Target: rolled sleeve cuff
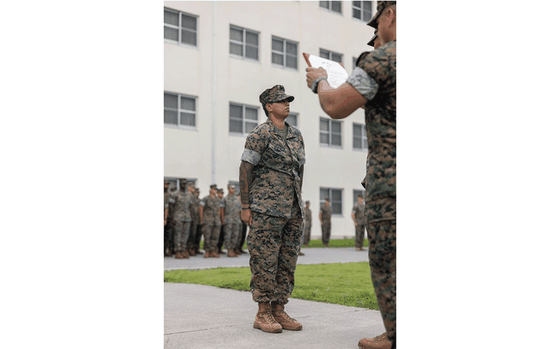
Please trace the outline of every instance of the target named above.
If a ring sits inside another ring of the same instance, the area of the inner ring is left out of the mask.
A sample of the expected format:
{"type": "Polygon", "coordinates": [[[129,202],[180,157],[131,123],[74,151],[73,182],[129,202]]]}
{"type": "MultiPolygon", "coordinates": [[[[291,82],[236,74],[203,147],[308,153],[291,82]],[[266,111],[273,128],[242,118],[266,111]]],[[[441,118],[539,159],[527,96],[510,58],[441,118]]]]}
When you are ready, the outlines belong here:
{"type": "Polygon", "coordinates": [[[362,96],[368,100],[372,100],[378,91],[379,86],[373,78],[365,71],[361,67],[356,67],[352,72],[348,78],[346,82],[356,89],[362,96]]]}
{"type": "Polygon", "coordinates": [[[245,148],[241,158],[241,161],[245,161],[255,166],[260,162],[261,156],[259,153],[252,150],[248,149],[245,148]]]}

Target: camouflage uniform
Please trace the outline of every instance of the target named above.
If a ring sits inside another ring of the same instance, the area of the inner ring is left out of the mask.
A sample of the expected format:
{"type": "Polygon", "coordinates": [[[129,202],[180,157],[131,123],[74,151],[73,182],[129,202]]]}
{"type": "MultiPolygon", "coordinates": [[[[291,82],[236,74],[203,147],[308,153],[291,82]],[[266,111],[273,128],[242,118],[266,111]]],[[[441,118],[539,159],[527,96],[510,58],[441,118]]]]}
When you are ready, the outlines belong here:
{"type": "Polygon", "coordinates": [[[204,236],[204,247],[205,251],[217,251],[217,245],[219,237],[221,225],[221,220],[219,214],[220,207],[223,207],[222,200],[216,196],[213,198],[209,195],[200,200],[200,204],[203,208],[203,218],[202,233],[204,236]]]}
{"type": "Polygon", "coordinates": [[[305,208],[304,211],[304,226],[303,241],[303,245],[305,245],[309,243],[310,239],[312,223],[312,212],[309,208],[305,208]]]}
{"type": "Polygon", "coordinates": [[[193,203],[191,213],[193,219],[191,226],[191,232],[189,238],[187,242],[187,248],[190,250],[194,249],[197,250],[199,249],[200,241],[201,228],[199,208],[201,199],[196,196],[193,196],[193,203]]]}
{"type": "Polygon", "coordinates": [[[373,51],[361,55],[356,67],[346,81],[368,100],[365,105],[365,116],[368,144],[368,152],[365,185],[366,193],[365,212],[369,242],[369,261],[373,283],[389,340],[396,346],[396,337],[396,41],[392,41],[373,51]]]}
{"type": "Polygon", "coordinates": [[[189,236],[192,218],[190,208],[194,201],[194,197],[188,191],[184,192],[179,189],[171,195],[170,201],[174,204],[173,222],[175,234],[174,233],[175,252],[181,252],[186,251],[187,245],[187,241],[189,236]]]}
{"type": "Polygon", "coordinates": [[[327,207],[324,205],[320,207],[322,227],[321,225],[322,231],[322,240],[323,244],[328,244],[330,240],[331,230],[331,222],[332,210],[332,206],[330,205],[327,207]]]}
{"type": "Polygon", "coordinates": [[[168,191],[164,193],[164,210],[168,207],[168,214],[167,221],[164,227],[164,253],[167,252],[172,255],[173,251],[173,239],[172,216],[173,218],[172,209],[172,205],[170,204],[171,194],[168,189],[168,191]]]}
{"type": "Polygon", "coordinates": [[[352,210],[353,215],[354,214],[357,225],[355,227],[355,248],[362,248],[364,240],[365,222],[365,204],[356,203],[352,210]]]}
{"type": "MultiPolygon", "coordinates": [[[[294,284],[294,274],[297,262],[299,246],[303,228],[303,202],[301,198],[301,184],[300,169],[305,163],[305,155],[303,138],[299,130],[285,123],[288,128],[285,140],[269,118],[264,123],[256,127],[247,137],[244,152],[241,159],[253,165],[249,204],[253,217],[253,221],[247,243],[250,254],[250,264],[252,275],[250,284],[254,302],[276,302],[280,304],[286,304],[293,290],[294,284]]],[[[278,85],[262,93],[259,99],[263,105],[286,99],[290,102],[294,98],[286,95],[283,86],[278,85]]]]}
{"type": "Polygon", "coordinates": [[[224,238],[226,247],[228,250],[232,250],[236,249],[239,242],[239,236],[241,221],[240,212],[241,214],[241,203],[237,195],[230,195],[228,194],[225,198],[225,208],[224,217],[225,229],[225,236],[224,238]]]}

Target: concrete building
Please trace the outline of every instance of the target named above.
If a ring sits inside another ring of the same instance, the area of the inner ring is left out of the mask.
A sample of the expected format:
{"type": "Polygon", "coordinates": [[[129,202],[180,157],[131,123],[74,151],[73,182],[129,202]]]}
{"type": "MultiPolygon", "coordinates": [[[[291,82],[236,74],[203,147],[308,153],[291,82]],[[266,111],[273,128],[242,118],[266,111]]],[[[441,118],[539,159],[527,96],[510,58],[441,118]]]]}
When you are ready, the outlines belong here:
{"type": "Polygon", "coordinates": [[[344,120],[331,120],[321,109],[316,95],[311,92],[306,85],[304,52],[342,62],[349,74],[360,52],[373,50],[367,44],[373,35],[373,29],[365,24],[371,17],[376,5],[375,1],[293,1],[271,2],[222,2],[188,1],[184,2],[164,2],[164,174],[167,179],[189,178],[195,180],[203,198],[208,193],[210,183],[225,189],[227,183],[238,183],[238,170],[246,136],[255,126],[265,121],[266,116],[259,102],[259,96],[264,90],[277,84],[284,85],[288,94],[295,96],[288,122],[301,130],[305,142],[307,163],[304,170],[303,198],[310,201],[313,214],[312,238],[320,237],[319,208],[327,194],[333,203],[332,237],[354,236],[354,228],[351,212],[358,193],[363,193],[361,182],[365,174],[367,147],[364,125],[364,111],[360,109],[344,120]]]}

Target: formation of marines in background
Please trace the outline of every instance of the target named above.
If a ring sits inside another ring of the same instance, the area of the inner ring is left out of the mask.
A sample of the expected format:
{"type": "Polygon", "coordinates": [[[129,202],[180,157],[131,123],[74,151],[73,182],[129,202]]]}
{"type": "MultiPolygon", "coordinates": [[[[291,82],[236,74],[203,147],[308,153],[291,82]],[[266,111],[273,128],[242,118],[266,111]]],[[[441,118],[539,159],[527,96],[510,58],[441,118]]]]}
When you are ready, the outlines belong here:
{"type": "Polygon", "coordinates": [[[164,256],[173,256],[178,259],[185,259],[203,254],[200,250],[200,243],[204,235],[204,258],[219,258],[221,254],[227,254],[221,250],[223,242],[228,250],[227,257],[236,257],[246,252],[242,249],[245,241],[247,226],[243,224],[240,217],[241,207],[240,198],[233,185],[228,185],[228,195],[223,198],[223,191],[216,186],[211,184],[209,194],[201,199],[199,188],[194,188],[194,182],[186,179],[180,179],[178,190],[171,192],[169,188],[170,184],[168,180],[164,180],[164,256]]]}
{"type": "MultiPolygon", "coordinates": [[[[194,187],[194,182],[186,179],[179,179],[179,188],[171,192],[169,180],[164,180],[164,256],[173,256],[178,259],[186,259],[204,254],[204,258],[218,258],[222,253],[228,257],[236,257],[247,252],[243,250],[246,238],[248,227],[241,219],[241,207],[240,194],[233,185],[228,185],[228,195],[223,198],[223,190],[211,184],[209,195],[200,199],[200,189],[194,187]],[[203,235],[204,239],[203,253],[199,250],[203,235]],[[222,251],[224,244],[227,252],[222,251]]],[[[357,251],[363,251],[365,223],[363,197],[360,195],[352,210],[352,217],[356,226],[355,239],[355,247],[357,251]]],[[[330,235],[332,209],[327,198],[321,207],[319,217],[323,233],[322,242],[327,248],[330,235]],[[328,237],[325,241],[325,227],[328,227],[328,237]]],[[[301,246],[309,247],[312,223],[312,212],[310,208],[310,202],[306,200],[304,212],[304,228],[302,237],[301,246]]],[[[298,255],[305,255],[301,251],[298,255]]]]}

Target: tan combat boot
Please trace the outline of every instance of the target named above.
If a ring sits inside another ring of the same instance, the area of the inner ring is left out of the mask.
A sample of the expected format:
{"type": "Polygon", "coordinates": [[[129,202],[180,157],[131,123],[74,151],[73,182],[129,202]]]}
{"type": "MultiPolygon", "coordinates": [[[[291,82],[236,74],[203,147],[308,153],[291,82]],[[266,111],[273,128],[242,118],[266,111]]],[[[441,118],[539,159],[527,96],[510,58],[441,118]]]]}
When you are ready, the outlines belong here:
{"type": "Polygon", "coordinates": [[[178,259],[182,259],[183,257],[181,252],[176,252],[175,254],[175,258],[178,259]]]}
{"type": "Polygon", "coordinates": [[[259,309],[256,315],[255,320],[253,327],[257,329],[260,329],[265,332],[274,333],[282,333],[282,326],[276,321],[271,312],[271,303],[258,303],[259,309]]]}
{"type": "Polygon", "coordinates": [[[189,259],[190,255],[189,256],[188,250],[187,252],[186,250],[182,252],[182,255],[184,259],[189,259]]]}
{"type": "Polygon", "coordinates": [[[203,258],[208,258],[213,256],[210,255],[210,251],[209,250],[205,250],[205,252],[203,256],[203,258]]]}
{"type": "Polygon", "coordinates": [[[227,257],[237,257],[237,254],[232,250],[234,249],[229,249],[227,253],[227,257]]]}
{"type": "Polygon", "coordinates": [[[284,310],[284,305],[279,304],[275,302],[271,303],[272,310],[272,314],[275,320],[280,324],[282,328],[287,330],[298,331],[302,329],[302,324],[297,321],[289,316],[284,310]]]}
{"type": "Polygon", "coordinates": [[[390,349],[392,343],[388,340],[386,332],[381,335],[377,336],[373,338],[364,338],[360,340],[358,344],[359,348],[368,349],[390,349]]]}

